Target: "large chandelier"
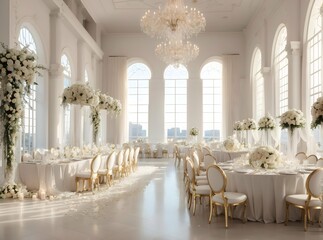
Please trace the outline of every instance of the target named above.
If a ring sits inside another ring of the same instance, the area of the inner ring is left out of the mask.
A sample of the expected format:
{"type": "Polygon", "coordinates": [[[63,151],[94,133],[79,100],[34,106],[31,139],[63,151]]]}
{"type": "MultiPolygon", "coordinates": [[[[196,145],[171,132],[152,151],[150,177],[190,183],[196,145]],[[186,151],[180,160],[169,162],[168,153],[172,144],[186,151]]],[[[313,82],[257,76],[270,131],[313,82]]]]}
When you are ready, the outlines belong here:
{"type": "Polygon", "coordinates": [[[168,40],[172,40],[187,39],[205,29],[206,21],[202,13],[195,8],[189,8],[183,4],[183,0],[167,0],[164,10],[159,7],[159,9],[157,12],[148,10],[142,18],[140,23],[142,31],[151,37],[155,37],[161,39],[168,40]]]}
{"type": "Polygon", "coordinates": [[[160,57],[165,63],[170,64],[177,68],[180,64],[185,65],[190,61],[198,56],[199,52],[199,48],[197,45],[193,44],[188,41],[185,44],[181,41],[168,41],[170,42],[165,42],[158,44],[155,50],[156,55],[160,57]]]}
{"type": "Polygon", "coordinates": [[[196,35],[205,29],[206,21],[202,13],[194,8],[189,8],[183,4],[183,0],[167,0],[164,9],[159,8],[157,12],[148,10],[142,18],[140,23],[142,31],[151,37],[164,40],[166,42],[163,42],[156,47],[155,52],[163,61],[176,67],[180,64],[186,65],[190,61],[198,56],[199,52],[198,46],[189,42],[183,43],[184,40],[196,35]]]}

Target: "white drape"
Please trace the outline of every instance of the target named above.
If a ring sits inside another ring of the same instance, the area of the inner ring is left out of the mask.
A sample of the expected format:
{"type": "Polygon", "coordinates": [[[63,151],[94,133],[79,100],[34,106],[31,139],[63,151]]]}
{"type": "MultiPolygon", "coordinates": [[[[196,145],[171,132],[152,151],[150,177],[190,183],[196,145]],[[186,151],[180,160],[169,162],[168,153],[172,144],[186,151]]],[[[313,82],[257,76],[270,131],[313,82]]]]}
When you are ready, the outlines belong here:
{"type": "Polygon", "coordinates": [[[116,117],[107,117],[107,140],[116,144],[122,144],[128,141],[128,133],[127,110],[127,97],[128,93],[127,68],[127,57],[108,57],[107,64],[107,79],[105,79],[108,93],[112,97],[120,100],[122,104],[122,110],[120,114],[116,117]]]}
{"type": "MultiPolygon", "coordinates": [[[[235,120],[235,115],[240,115],[233,112],[237,105],[234,101],[240,101],[232,95],[234,85],[238,83],[234,79],[237,78],[234,73],[234,69],[238,66],[234,63],[236,63],[240,55],[223,55],[222,58],[223,69],[222,70],[222,76],[223,80],[222,89],[223,94],[222,99],[223,103],[222,104],[222,132],[223,130],[222,138],[225,139],[229,135],[233,134],[233,124],[235,120]]],[[[236,79],[238,81],[241,79],[236,79]]]]}

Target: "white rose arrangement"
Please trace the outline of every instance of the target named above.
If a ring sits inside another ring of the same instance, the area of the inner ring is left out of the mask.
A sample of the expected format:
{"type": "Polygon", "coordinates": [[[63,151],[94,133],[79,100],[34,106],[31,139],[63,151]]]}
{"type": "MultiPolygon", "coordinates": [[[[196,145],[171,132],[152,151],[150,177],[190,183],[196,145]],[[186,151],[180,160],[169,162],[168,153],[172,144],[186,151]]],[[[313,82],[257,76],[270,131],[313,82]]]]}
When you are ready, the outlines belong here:
{"type": "Polygon", "coordinates": [[[109,111],[107,112],[115,113],[116,115],[120,113],[122,109],[122,106],[120,101],[111,97],[106,94],[99,93],[99,108],[102,109],[109,111]]]}
{"type": "Polygon", "coordinates": [[[83,106],[83,105],[92,106],[97,106],[99,103],[99,97],[95,90],[92,89],[88,84],[78,83],[74,83],[74,84],[64,89],[64,90],[62,98],[62,103],[63,105],[70,104],[77,104],[83,106]]]}
{"type": "Polygon", "coordinates": [[[0,188],[0,198],[4,199],[9,198],[18,198],[18,193],[22,193],[25,196],[27,196],[31,194],[27,191],[26,186],[24,186],[20,184],[9,184],[0,188]]]}
{"type": "Polygon", "coordinates": [[[239,121],[236,121],[233,126],[233,130],[238,131],[244,130],[243,129],[243,122],[239,121]]]}
{"type": "Polygon", "coordinates": [[[199,129],[195,127],[191,128],[191,129],[189,133],[191,136],[197,136],[199,133],[199,129]]]}
{"type": "Polygon", "coordinates": [[[228,151],[236,151],[240,149],[240,144],[238,140],[234,138],[230,137],[228,137],[223,143],[224,148],[228,151]]]}
{"type": "Polygon", "coordinates": [[[301,128],[305,127],[306,120],[302,111],[296,109],[292,109],[287,111],[281,115],[280,125],[282,129],[286,128],[290,129],[293,133],[294,128],[301,128]]]}
{"type": "MultiPolygon", "coordinates": [[[[21,49],[15,48],[9,48],[2,43],[1,45],[3,50],[0,54],[0,81],[1,85],[0,92],[0,98],[1,132],[1,137],[3,148],[3,155],[6,159],[6,178],[13,175],[12,167],[15,160],[15,145],[20,126],[24,108],[24,98],[30,94],[31,87],[35,82],[35,75],[39,74],[39,70],[46,68],[36,63],[36,56],[26,47],[21,49]]],[[[12,186],[12,182],[7,186],[12,186]]]]}
{"type": "Polygon", "coordinates": [[[265,116],[261,118],[258,122],[258,129],[261,130],[273,130],[276,126],[276,124],[274,118],[271,116],[265,116]]]}
{"type": "Polygon", "coordinates": [[[257,129],[256,122],[254,119],[248,118],[244,120],[243,121],[243,130],[255,130],[257,129]]]}
{"type": "Polygon", "coordinates": [[[249,155],[249,163],[252,167],[256,168],[273,169],[277,168],[278,166],[281,162],[281,158],[280,154],[277,150],[270,146],[261,146],[252,151],[249,155]]]}
{"type": "Polygon", "coordinates": [[[323,97],[319,97],[313,104],[311,108],[311,113],[312,117],[311,128],[316,128],[317,126],[322,124],[323,120],[323,97]]]}

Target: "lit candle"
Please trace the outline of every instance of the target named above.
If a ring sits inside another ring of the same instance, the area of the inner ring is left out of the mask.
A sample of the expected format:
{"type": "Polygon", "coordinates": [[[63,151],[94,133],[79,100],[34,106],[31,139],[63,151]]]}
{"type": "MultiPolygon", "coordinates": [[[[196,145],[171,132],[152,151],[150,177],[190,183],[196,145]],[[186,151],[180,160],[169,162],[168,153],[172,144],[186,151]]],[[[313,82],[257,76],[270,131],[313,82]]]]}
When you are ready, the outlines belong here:
{"type": "Polygon", "coordinates": [[[35,194],[32,195],[32,200],[37,200],[37,195],[35,194]]]}
{"type": "Polygon", "coordinates": [[[54,200],[54,197],[51,195],[49,198],[49,200],[54,200]]]}

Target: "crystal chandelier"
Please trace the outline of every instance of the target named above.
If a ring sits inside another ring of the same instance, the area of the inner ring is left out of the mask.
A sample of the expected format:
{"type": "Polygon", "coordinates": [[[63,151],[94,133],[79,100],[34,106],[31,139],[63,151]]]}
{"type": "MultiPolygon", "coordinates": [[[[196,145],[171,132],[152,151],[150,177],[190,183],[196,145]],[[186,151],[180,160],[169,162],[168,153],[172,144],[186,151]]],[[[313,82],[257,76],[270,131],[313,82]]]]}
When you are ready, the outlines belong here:
{"type": "Polygon", "coordinates": [[[195,36],[201,31],[205,30],[206,21],[202,13],[194,8],[189,8],[183,4],[183,0],[167,0],[164,9],[159,8],[157,12],[148,10],[142,18],[140,23],[142,31],[151,37],[153,37],[166,41],[158,45],[155,50],[156,55],[160,57],[163,61],[176,67],[180,64],[186,65],[190,61],[198,56],[199,52],[198,46],[189,42],[183,43],[183,40],[188,39],[193,36],[195,36]]]}
{"type": "Polygon", "coordinates": [[[185,65],[190,61],[198,56],[199,52],[199,48],[197,45],[193,44],[188,41],[184,44],[181,40],[179,41],[173,41],[165,42],[158,44],[155,50],[156,55],[160,57],[165,63],[170,64],[177,68],[180,64],[185,65]]]}
{"type": "Polygon", "coordinates": [[[187,39],[205,29],[206,21],[202,13],[194,8],[190,8],[190,9],[186,6],[184,6],[183,0],[167,0],[164,10],[159,7],[159,9],[157,12],[148,10],[142,18],[140,23],[142,31],[148,35],[160,39],[168,40],[172,40],[187,39]]]}

